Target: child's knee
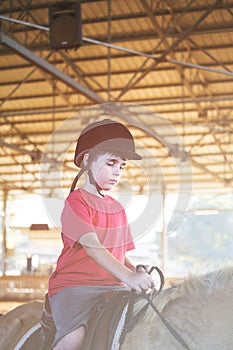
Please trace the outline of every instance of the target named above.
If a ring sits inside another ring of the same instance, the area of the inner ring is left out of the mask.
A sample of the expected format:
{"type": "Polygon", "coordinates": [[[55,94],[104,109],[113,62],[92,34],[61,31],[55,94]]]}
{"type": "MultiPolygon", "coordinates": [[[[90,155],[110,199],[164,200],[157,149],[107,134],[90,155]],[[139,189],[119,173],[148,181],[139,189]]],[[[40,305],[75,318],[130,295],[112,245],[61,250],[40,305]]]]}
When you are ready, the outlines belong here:
{"type": "Polygon", "coordinates": [[[81,349],[85,336],[85,328],[84,326],[80,326],[79,328],[64,336],[54,348],[54,350],[77,350],[81,349]]]}

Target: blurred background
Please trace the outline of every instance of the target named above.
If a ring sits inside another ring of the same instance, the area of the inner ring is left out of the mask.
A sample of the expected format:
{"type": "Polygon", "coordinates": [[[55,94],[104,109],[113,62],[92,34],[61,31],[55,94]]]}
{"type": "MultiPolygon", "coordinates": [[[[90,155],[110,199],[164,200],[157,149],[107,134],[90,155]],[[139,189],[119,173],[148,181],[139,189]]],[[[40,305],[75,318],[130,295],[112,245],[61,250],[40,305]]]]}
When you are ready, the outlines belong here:
{"type": "Polygon", "coordinates": [[[77,171],[73,162],[75,143],[81,130],[91,122],[110,117],[125,124],[134,136],[138,153],[143,155],[143,163],[129,162],[122,181],[115,195],[125,206],[137,247],[130,255],[134,262],[160,266],[167,281],[182,279],[191,273],[200,273],[232,264],[233,234],[232,230],[233,162],[232,136],[233,126],[232,104],[233,48],[233,2],[226,0],[191,0],[187,1],[153,0],[100,0],[96,1],[12,0],[0,2],[0,237],[0,301],[4,312],[8,301],[13,303],[42,298],[47,290],[48,277],[53,270],[61,248],[59,216],[66,196],[77,171]]]}

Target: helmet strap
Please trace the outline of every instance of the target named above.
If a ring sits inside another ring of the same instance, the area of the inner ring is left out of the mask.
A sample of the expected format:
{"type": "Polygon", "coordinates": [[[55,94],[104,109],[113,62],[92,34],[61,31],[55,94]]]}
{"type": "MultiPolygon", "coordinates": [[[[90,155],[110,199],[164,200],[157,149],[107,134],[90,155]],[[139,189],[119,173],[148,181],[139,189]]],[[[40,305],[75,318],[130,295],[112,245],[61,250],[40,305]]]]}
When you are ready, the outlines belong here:
{"type": "Polygon", "coordinates": [[[104,197],[102,193],[100,192],[101,190],[101,188],[97,183],[94,178],[90,167],[88,163],[87,170],[87,171],[89,178],[90,183],[95,186],[98,193],[101,197],[104,197]]]}
{"type": "Polygon", "coordinates": [[[82,167],[74,179],[72,184],[71,186],[70,193],[74,191],[78,181],[83,173],[87,170],[88,175],[90,183],[95,186],[97,191],[102,198],[103,196],[104,195],[100,192],[101,190],[100,186],[97,183],[94,178],[88,161],[88,163],[86,167],[84,166],[82,167]]]}

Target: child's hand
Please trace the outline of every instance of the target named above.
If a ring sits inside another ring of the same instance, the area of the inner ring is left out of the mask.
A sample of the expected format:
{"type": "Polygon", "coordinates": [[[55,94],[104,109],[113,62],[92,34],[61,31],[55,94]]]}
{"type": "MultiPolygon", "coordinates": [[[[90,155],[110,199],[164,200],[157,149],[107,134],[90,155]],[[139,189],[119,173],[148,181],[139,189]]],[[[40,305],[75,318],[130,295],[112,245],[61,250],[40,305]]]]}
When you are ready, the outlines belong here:
{"type": "Polygon", "coordinates": [[[140,264],[136,266],[136,272],[145,272],[149,273],[150,269],[151,269],[150,265],[148,265],[140,264]]]}
{"type": "Polygon", "coordinates": [[[150,275],[144,270],[144,273],[143,271],[139,272],[133,272],[130,274],[129,275],[127,280],[126,283],[130,288],[138,292],[146,291],[147,290],[154,287],[154,281],[150,275]]]}

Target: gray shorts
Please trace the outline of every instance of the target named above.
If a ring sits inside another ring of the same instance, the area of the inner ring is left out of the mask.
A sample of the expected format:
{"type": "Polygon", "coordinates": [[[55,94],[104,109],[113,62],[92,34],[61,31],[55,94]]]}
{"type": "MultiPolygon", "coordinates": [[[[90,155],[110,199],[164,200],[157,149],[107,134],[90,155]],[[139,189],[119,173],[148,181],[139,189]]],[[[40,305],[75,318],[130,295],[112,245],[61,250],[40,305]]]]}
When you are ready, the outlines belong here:
{"type": "Polygon", "coordinates": [[[128,287],[122,286],[76,286],[72,287],[66,288],[61,291],[50,297],[50,303],[53,317],[56,328],[56,332],[53,347],[66,335],[73,331],[81,326],[87,328],[89,316],[92,309],[97,302],[99,295],[107,291],[114,290],[128,290],[128,287]]]}

